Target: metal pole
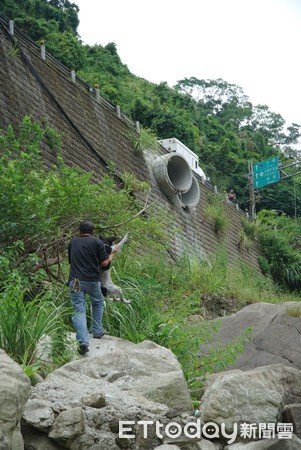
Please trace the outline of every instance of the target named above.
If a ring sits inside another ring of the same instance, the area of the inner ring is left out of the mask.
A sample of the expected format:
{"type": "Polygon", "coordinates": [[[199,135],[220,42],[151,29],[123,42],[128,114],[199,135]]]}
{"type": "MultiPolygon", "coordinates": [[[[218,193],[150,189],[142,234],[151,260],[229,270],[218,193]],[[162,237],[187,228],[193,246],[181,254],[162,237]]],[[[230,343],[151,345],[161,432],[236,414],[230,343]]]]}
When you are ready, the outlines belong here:
{"type": "Polygon", "coordinates": [[[294,178],[293,182],[294,180],[294,216],[296,222],[297,220],[297,205],[296,190],[296,183],[294,178]]]}
{"type": "Polygon", "coordinates": [[[40,47],[41,55],[41,59],[45,61],[46,59],[46,48],[44,42],[45,41],[40,41],[40,47]]]}
{"type": "Polygon", "coordinates": [[[14,34],[14,22],[13,20],[9,20],[9,32],[12,37],[14,34]]]}
{"type": "Polygon", "coordinates": [[[249,214],[251,219],[254,220],[255,220],[256,216],[255,205],[255,198],[254,181],[254,177],[253,166],[252,161],[248,161],[249,184],[249,214]]]}

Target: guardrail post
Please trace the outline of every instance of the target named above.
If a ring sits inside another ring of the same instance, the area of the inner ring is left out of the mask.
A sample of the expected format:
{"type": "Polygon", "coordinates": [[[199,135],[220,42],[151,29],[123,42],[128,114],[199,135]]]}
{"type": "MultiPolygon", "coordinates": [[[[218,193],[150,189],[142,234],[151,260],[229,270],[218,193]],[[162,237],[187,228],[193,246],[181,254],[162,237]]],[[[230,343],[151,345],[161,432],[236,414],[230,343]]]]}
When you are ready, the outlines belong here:
{"type": "Polygon", "coordinates": [[[118,117],[120,118],[121,117],[121,113],[120,106],[118,105],[116,105],[116,112],[118,117]]]}
{"type": "Polygon", "coordinates": [[[216,193],[217,195],[218,191],[217,186],[214,186],[214,193],[216,193]]]}
{"type": "Polygon", "coordinates": [[[99,88],[95,88],[95,97],[97,102],[99,102],[100,98],[100,92],[99,88]]]}
{"type": "Polygon", "coordinates": [[[14,34],[14,22],[13,20],[9,20],[9,32],[12,37],[14,34]]]}
{"type": "Polygon", "coordinates": [[[72,69],[71,72],[71,79],[74,84],[76,81],[76,75],[75,70],[72,69]]]}
{"type": "Polygon", "coordinates": [[[43,40],[41,40],[40,43],[41,59],[45,61],[46,59],[46,49],[45,44],[43,40]]]}
{"type": "Polygon", "coordinates": [[[141,132],[140,125],[139,121],[136,121],[135,126],[137,133],[140,134],[141,132]]]}

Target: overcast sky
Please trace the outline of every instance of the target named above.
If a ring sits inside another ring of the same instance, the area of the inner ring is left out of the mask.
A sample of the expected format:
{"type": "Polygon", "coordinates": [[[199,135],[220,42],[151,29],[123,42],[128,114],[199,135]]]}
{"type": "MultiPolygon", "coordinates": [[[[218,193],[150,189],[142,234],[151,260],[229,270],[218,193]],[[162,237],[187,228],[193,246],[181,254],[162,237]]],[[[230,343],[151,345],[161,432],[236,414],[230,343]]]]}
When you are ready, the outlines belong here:
{"type": "Polygon", "coordinates": [[[110,42],[115,42],[119,56],[133,74],[156,83],[166,81],[171,87],[180,79],[193,77],[214,79],[221,78],[230,83],[240,86],[253,104],[266,104],[272,112],[280,113],[287,122],[301,124],[301,63],[300,58],[301,30],[301,0],[151,0],[73,0],[80,8],[79,16],[80,20],[79,33],[84,43],[105,45],[110,42]]]}

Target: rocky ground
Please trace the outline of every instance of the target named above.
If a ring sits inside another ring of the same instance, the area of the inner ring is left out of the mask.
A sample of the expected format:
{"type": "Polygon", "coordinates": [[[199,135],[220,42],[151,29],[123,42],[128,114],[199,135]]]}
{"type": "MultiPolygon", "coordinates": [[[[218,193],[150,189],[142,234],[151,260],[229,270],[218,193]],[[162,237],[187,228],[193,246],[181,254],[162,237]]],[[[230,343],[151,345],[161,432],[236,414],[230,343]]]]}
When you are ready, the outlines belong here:
{"type": "MultiPolygon", "coordinates": [[[[229,342],[239,336],[249,327],[252,331],[252,338],[231,368],[227,371],[209,376],[197,411],[193,410],[190,395],[180,365],[171,351],[148,341],[137,344],[113,337],[107,336],[100,340],[92,339],[89,353],[56,370],[45,379],[32,388],[22,369],[0,349],[0,450],[57,450],[61,449],[82,450],[117,450],[121,449],[144,450],[273,450],[301,450],[301,327],[299,302],[272,305],[265,303],[252,304],[229,316],[219,317],[221,327],[208,344],[200,349],[200,358],[211,347],[229,342]]],[[[201,318],[193,317],[202,326],[201,318]]]]}

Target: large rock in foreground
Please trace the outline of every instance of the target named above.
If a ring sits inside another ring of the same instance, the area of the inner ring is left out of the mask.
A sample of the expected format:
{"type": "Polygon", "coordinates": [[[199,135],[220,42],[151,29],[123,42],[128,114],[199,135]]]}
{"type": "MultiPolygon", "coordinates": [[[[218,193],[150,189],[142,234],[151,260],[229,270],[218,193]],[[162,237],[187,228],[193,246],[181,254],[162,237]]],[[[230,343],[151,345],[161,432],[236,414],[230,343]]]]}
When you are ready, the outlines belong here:
{"type": "Polygon", "coordinates": [[[213,422],[219,425],[223,423],[228,431],[232,431],[235,424],[247,423],[250,424],[275,424],[280,421],[283,411],[285,405],[292,403],[300,403],[301,397],[301,371],[294,368],[279,364],[259,368],[244,372],[240,371],[225,372],[219,376],[205,392],[200,405],[201,417],[204,422],[213,422]]]}
{"type": "Polygon", "coordinates": [[[19,365],[14,362],[1,348],[0,351],[0,449],[10,450],[19,450],[23,449],[23,439],[20,430],[19,424],[23,408],[30,394],[31,385],[29,379],[19,365]]]}
{"type": "Polygon", "coordinates": [[[247,328],[251,328],[252,334],[252,338],[250,342],[246,344],[244,351],[239,354],[234,364],[228,369],[234,369],[249,370],[258,367],[274,364],[282,364],[301,369],[301,302],[288,302],[286,303],[273,304],[267,303],[255,303],[244,308],[240,311],[230,316],[218,318],[212,322],[221,322],[221,327],[218,333],[212,336],[207,344],[202,345],[200,352],[200,356],[207,354],[209,348],[220,345],[220,343],[226,344],[243,335],[247,328]]]}
{"type": "Polygon", "coordinates": [[[183,414],[192,414],[192,402],[180,364],[171,351],[148,341],[136,344],[120,339],[106,336],[100,341],[93,338],[89,355],[68,364],[55,371],[43,382],[34,387],[23,416],[26,431],[25,442],[30,441],[31,448],[39,449],[37,442],[41,442],[41,434],[48,439],[49,449],[54,444],[59,447],[81,450],[112,450],[129,447],[139,450],[153,448],[161,443],[156,437],[151,426],[148,438],[144,440],[142,427],[135,424],[138,420],[168,421],[183,414]],[[133,433],[136,438],[119,438],[119,421],[133,421],[133,433]]]}

